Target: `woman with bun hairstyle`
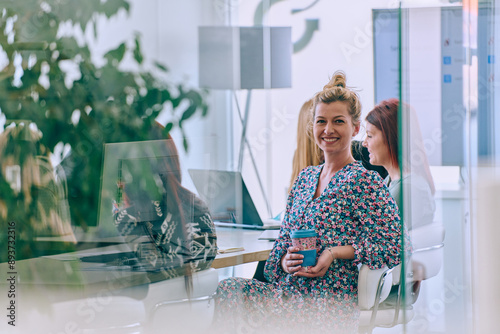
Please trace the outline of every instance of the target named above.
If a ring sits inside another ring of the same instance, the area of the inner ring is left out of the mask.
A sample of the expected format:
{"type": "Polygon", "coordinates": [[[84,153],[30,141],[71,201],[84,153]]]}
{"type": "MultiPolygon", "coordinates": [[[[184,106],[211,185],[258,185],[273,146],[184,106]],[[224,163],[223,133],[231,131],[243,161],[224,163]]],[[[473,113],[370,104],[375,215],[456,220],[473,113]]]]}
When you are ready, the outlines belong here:
{"type": "MultiPolygon", "coordinates": [[[[292,173],[288,190],[290,191],[294,182],[299,174],[305,167],[318,165],[323,163],[324,161],[323,153],[316,144],[312,134],[312,122],[314,115],[313,104],[313,100],[309,99],[302,106],[299,113],[297,128],[297,146],[294,152],[292,166],[292,173]]],[[[353,156],[355,160],[361,161],[364,167],[370,170],[376,170],[384,179],[387,175],[387,171],[382,166],[371,165],[369,161],[368,150],[362,145],[362,141],[357,140],[353,140],[351,150],[353,156]]]]}
{"type": "Polygon", "coordinates": [[[357,333],[358,327],[357,290],[358,264],[363,263],[371,268],[394,267],[400,262],[400,220],[396,204],[380,176],[375,172],[366,170],[359,161],[354,160],[351,151],[351,140],[359,132],[361,108],[358,95],[346,86],[346,78],[344,72],[337,72],[328,84],[314,96],[312,109],[314,113],[312,128],[313,137],[324,156],[324,163],[317,166],[309,166],[301,171],[294,183],[288,197],[286,211],[279,234],[267,261],[264,273],[270,283],[242,278],[231,278],[221,281],[217,290],[214,331],[225,333],[295,333],[301,331],[319,330],[326,333],[357,333]],[[298,230],[314,230],[317,235],[317,253],[315,266],[302,267],[303,257],[292,244],[291,233],[298,230]]]}

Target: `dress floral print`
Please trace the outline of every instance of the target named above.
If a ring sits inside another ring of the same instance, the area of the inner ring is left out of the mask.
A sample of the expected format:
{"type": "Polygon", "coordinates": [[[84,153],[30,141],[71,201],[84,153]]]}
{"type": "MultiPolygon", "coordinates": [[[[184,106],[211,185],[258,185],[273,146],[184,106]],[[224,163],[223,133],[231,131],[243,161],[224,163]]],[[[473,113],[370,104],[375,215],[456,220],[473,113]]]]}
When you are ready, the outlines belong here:
{"type": "Polygon", "coordinates": [[[400,263],[400,221],[397,207],[379,175],[372,171],[368,171],[357,161],[347,165],[336,173],[320,196],[313,199],[323,165],[306,167],[299,175],[293,186],[288,199],[286,211],[279,236],[266,263],[264,273],[270,284],[241,278],[230,278],[221,282],[217,292],[215,321],[220,323],[221,329],[226,329],[228,333],[235,333],[244,326],[243,332],[251,333],[253,327],[256,333],[269,332],[297,332],[314,328],[330,333],[356,333],[359,314],[357,307],[357,292],[358,264],[363,263],[374,269],[386,266],[390,268],[400,263]],[[292,244],[290,237],[292,230],[315,229],[318,235],[317,241],[318,257],[326,248],[344,245],[352,245],[355,251],[355,260],[338,260],[336,266],[332,264],[323,277],[309,278],[294,276],[283,271],[281,265],[281,259],[292,244]]]}

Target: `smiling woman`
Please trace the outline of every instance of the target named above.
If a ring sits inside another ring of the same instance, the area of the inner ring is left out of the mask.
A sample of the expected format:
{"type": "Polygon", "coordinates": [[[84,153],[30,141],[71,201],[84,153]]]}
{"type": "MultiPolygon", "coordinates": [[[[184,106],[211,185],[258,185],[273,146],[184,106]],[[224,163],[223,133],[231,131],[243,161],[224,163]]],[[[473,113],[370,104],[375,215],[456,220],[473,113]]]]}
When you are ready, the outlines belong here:
{"type": "Polygon", "coordinates": [[[338,151],[342,152],[350,150],[351,139],[359,130],[359,123],[356,127],[352,122],[346,102],[337,101],[329,104],[320,104],[317,106],[313,129],[314,135],[318,145],[322,149],[325,154],[335,153],[338,151]]]}
{"type": "Polygon", "coordinates": [[[316,192],[314,198],[319,197],[328,184],[332,177],[347,164],[354,162],[351,150],[351,142],[353,137],[359,132],[360,124],[360,114],[361,106],[358,95],[353,91],[347,88],[345,74],[342,72],[337,72],[329,83],[324,87],[323,91],[318,93],[313,100],[313,106],[312,110],[313,114],[313,135],[317,145],[323,152],[325,162],[323,170],[321,174],[316,192]]]}
{"type": "Polygon", "coordinates": [[[415,112],[410,106],[404,104],[401,113],[408,115],[412,127],[409,132],[402,134],[410,137],[409,144],[411,155],[410,159],[403,159],[401,167],[397,156],[401,150],[398,144],[398,111],[401,103],[393,98],[382,101],[369,112],[366,118],[366,138],[362,144],[369,150],[370,164],[382,166],[388,171],[388,175],[384,180],[400,209],[404,206],[407,217],[406,224],[409,230],[419,226],[433,223],[436,205],[433,196],[435,191],[434,184],[430,171],[426,154],[423,145],[420,130],[415,112]],[[403,195],[403,187],[405,190],[403,195]]]}
{"type": "Polygon", "coordinates": [[[306,332],[314,331],[344,333],[357,333],[358,326],[357,289],[358,263],[367,264],[370,268],[393,267],[399,263],[401,248],[400,241],[399,214],[395,203],[378,174],[365,169],[359,161],[355,161],[351,152],[351,139],[360,129],[360,104],[357,94],[346,87],[345,74],[338,72],[322,91],[314,96],[312,126],[315,141],[324,154],[325,164],[303,168],[295,181],[289,194],[286,211],[279,235],[265,265],[264,274],[269,283],[241,278],[230,278],[220,282],[217,292],[214,333],[231,333],[242,331],[249,333],[306,332]],[[303,266],[303,255],[299,254],[300,248],[293,246],[291,235],[298,230],[315,231],[317,253],[314,266],[303,266]]]}
{"type": "Polygon", "coordinates": [[[386,166],[390,166],[394,164],[391,158],[390,152],[390,148],[388,144],[385,140],[384,133],[379,129],[371,123],[367,123],[366,128],[366,138],[363,145],[369,149],[369,155],[370,163],[377,165],[386,166]]]}
{"type": "Polygon", "coordinates": [[[397,116],[399,103],[397,99],[388,99],[377,105],[366,117],[366,138],[362,145],[368,148],[370,155],[370,163],[385,167],[393,179],[399,174],[398,150],[398,120],[397,116]]]}

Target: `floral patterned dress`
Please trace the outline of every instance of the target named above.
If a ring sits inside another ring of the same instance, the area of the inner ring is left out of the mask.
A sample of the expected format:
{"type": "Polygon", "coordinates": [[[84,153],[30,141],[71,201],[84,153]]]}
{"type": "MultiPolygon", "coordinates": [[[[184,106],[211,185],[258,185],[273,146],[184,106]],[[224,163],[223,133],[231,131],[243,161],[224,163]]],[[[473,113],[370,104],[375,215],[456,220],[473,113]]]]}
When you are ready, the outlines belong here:
{"type": "Polygon", "coordinates": [[[399,212],[394,201],[379,175],[372,171],[368,171],[356,160],[337,172],[319,197],[313,199],[323,165],[307,167],[300,173],[291,190],[280,234],[266,263],[264,273],[270,284],[242,278],[230,278],[219,283],[216,299],[215,324],[219,332],[235,333],[239,332],[252,333],[309,332],[311,328],[330,333],[357,333],[359,312],[357,308],[357,292],[358,264],[363,263],[374,269],[386,265],[391,268],[400,262],[400,240],[401,236],[399,212]],[[318,235],[317,241],[318,257],[326,248],[343,245],[352,245],[355,251],[355,260],[338,260],[336,266],[332,264],[323,277],[309,278],[294,276],[283,271],[281,265],[281,259],[292,244],[290,237],[292,230],[315,229],[318,235]]]}

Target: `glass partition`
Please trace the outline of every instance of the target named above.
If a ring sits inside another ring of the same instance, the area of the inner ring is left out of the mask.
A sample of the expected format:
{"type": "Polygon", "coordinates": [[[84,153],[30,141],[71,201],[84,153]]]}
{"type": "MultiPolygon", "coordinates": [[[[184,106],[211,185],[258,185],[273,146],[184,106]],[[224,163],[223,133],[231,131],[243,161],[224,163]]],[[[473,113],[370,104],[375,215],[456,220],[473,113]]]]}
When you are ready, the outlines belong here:
{"type": "Polygon", "coordinates": [[[493,231],[490,221],[495,214],[489,207],[487,198],[495,193],[498,171],[497,118],[494,111],[496,91],[495,66],[496,2],[489,1],[454,3],[419,3],[412,1],[401,1],[399,12],[400,26],[399,65],[400,99],[406,106],[400,109],[400,161],[402,165],[401,176],[403,180],[411,175],[411,182],[402,183],[402,212],[413,248],[406,260],[405,290],[404,297],[405,320],[404,331],[410,333],[427,332],[466,333],[492,330],[496,326],[493,320],[485,320],[491,306],[484,298],[494,287],[487,288],[479,268],[494,275],[495,270],[488,267],[483,259],[494,247],[488,233],[493,231]],[[422,206],[422,186],[413,180],[415,175],[422,176],[427,180],[435,207],[432,222],[426,226],[414,226],[423,222],[423,217],[430,205],[422,206]]]}
{"type": "MultiPolygon", "coordinates": [[[[2,305],[15,304],[19,323],[26,312],[33,316],[28,328],[39,321],[53,332],[71,331],[74,320],[80,330],[95,330],[95,317],[118,297],[119,305],[138,306],[130,299],[144,301],[128,324],[139,332],[152,332],[145,317],[152,308],[164,309],[166,299],[148,299],[159,292],[152,283],[177,281],[178,301],[194,297],[190,277],[207,273],[218,248],[214,233],[226,239],[220,245],[231,250],[254,247],[241,236],[214,229],[210,219],[230,223],[245,219],[244,206],[251,208],[250,223],[282,221],[291,185],[300,169],[294,159],[305,133],[302,109],[338,69],[346,73],[348,86],[357,90],[362,106],[361,131],[353,140],[362,149],[368,126],[367,114],[380,103],[390,109],[390,98],[397,100],[397,139],[399,176],[377,169],[401,211],[404,252],[400,266],[384,272],[379,303],[358,304],[360,331],[379,333],[490,333],[498,308],[486,297],[498,293],[494,265],[498,251],[496,210],[499,196],[500,120],[495,111],[498,92],[496,60],[498,21],[498,1],[406,1],[246,0],[172,1],[152,0],[80,1],[55,0],[5,1],[0,6],[0,235],[2,275],[12,271],[18,293],[28,285],[39,298],[26,309],[14,298],[1,296],[2,305]],[[145,237],[167,248],[164,238],[173,234],[189,241],[169,244],[178,250],[176,260],[191,254],[184,271],[175,272],[155,260],[169,262],[143,243],[145,237]],[[164,200],[181,208],[190,223],[173,232],[160,204],[164,200]],[[75,309],[63,303],[77,299],[81,312],[68,319],[53,317],[52,310],[75,309]],[[140,214],[144,222],[161,213],[161,222],[136,228],[140,214]],[[202,210],[213,210],[203,232],[195,223],[205,221],[202,210]],[[145,209],[125,212],[132,202],[148,202],[145,209]],[[47,298],[64,282],[63,294],[54,300],[47,298]],[[119,255],[104,261],[110,247],[117,247],[119,255]],[[89,306],[85,298],[97,298],[98,302],[89,306]],[[98,257],[81,261],[81,254],[98,257]],[[169,187],[181,189],[172,196],[169,187]],[[162,152],[173,146],[175,153],[162,152]],[[129,287],[143,288],[131,293],[129,287]],[[104,279],[95,273],[105,271],[104,279]]],[[[253,277],[260,256],[243,265],[243,255],[208,279],[211,297],[220,279],[231,276],[253,277]]],[[[214,303],[207,296],[205,319],[210,324],[214,303]]],[[[306,164],[320,164],[318,156],[306,164]]],[[[8,277],[0,276],[3,287],[8,277]]]]}

